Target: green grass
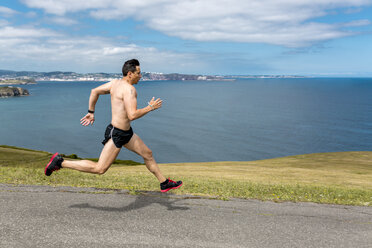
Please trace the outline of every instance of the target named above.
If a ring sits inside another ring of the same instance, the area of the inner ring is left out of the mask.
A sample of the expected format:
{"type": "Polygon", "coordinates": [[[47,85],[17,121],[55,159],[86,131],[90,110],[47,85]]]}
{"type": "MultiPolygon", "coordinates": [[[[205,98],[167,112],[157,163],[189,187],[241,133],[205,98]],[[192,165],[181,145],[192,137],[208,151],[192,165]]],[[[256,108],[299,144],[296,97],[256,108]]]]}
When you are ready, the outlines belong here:
{"type": "Polygon", "coordinates": [[[8,80],[0,80],[0,85],[3,84],[15,84],[30,83],[35,83],[37,82],[33,79],[10,79],[8,80]]]}
{"type": "MultiPolygon", "coordinates": [[[[184,181],[184,186],[171,192],[177,194],[190,194],[210,197],[220,199],[239,198],[278,201],[311,202],[353,205],[372,206],[372,152],[340,152],[338,153],[331,153],[309,154],[257,161],[243,162],[223,162],[160,164],[160,168],[165,175],[175,179],[184,181]]],[[[49,161],[51,154],[27,149],[0,146],[0,183],[61,186],[90,187],[113,189],[126,189],[133,193],[141,191],[159,191],[159,184],[154,176],[148,172],[144,165],[137,165],[115,164],[102,176],[65,169],[60,170],[49,177],[44,176],[44,167],[49,161]]]]}

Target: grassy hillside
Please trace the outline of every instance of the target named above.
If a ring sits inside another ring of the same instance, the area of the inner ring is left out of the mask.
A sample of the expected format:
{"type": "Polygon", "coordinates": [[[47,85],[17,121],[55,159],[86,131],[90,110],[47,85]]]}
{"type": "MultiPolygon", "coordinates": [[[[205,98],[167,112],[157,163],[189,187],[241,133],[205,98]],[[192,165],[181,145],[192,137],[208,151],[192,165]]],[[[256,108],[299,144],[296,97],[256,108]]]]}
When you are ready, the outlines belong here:
{"type": "Polygon", "coordinates": [[[12,79],[4,80],[0,80],[0,85],[4,85],[21,84],[36,84],[36,81],[32,78],[28,79],[12,79]]]}
{"type": "MultiPolygon", "coordinates": [[[[280,201],[309,201],[323,203],[346,204],[372,206],[372,151],[363,152],[346,152],[310,154],[247,162],[223,162],[160,164],[160,168],[165,175],[175,179],[184,181],[184,186],[171,192],[178,194],[191,194],[215,197],[221,199],[227,199],[233,197],[280,201]]],[[[120,164],[115,164],[102,176],[95,175],[64,169],[54,173],[49,177],[43,176],[44,168],[50,158],[50,153],[10,147],[0,146],[0,183],[50,185],[66,185],[80,187],[90,187],[120,189],[128,189],[134,194],[143,191],[159,191],[159,184],[153,175],[149,173],[144,165],[131,166],[120,164]]]]}

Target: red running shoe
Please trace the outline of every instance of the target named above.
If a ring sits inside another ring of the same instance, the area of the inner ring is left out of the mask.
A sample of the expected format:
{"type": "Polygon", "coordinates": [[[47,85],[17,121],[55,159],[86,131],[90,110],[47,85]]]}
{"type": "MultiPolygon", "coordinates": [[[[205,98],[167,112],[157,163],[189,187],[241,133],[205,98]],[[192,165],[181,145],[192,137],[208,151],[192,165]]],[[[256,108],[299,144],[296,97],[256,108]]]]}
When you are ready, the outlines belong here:
{"type": "Polygon", "coordinates": [[[160,184],[161,192],[163,192],[163,193],[168,191],[172,189],[176,189],[182,186],[182,181],[178,181],[176,182],[172,180],[171,181],[169,177],[166,181],[160,184]]]}
{"type": "Polygon", "coordinates": [[[50,176],[51,175],[53,171],[59,170],[59,169],[63,167],[61,165],[64,160],[59,154],[60,153],[55,153],[50,160],[50,161],[45,168],[45,174],[46,176],[50,176]]]}

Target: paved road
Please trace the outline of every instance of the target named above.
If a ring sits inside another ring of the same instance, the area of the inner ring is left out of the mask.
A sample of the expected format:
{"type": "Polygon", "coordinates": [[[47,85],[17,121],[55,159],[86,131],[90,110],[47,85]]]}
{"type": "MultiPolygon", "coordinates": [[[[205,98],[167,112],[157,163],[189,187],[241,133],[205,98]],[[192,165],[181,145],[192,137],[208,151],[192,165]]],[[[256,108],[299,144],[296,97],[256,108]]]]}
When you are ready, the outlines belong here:
{"type": "Polygon", "coordinates": [[[0,247],[105,247],[304,247],[371,247],[372,241],[372,208],[315,204],[311,203],[278,203],[236,199],[227,201],[204,199],[166,194],[144,192],[140,195],[130,195],[125,191],[108,192],[101,190],[86,188],[55,187],[43,186],[15,186],[0,184],[0,247]]]}

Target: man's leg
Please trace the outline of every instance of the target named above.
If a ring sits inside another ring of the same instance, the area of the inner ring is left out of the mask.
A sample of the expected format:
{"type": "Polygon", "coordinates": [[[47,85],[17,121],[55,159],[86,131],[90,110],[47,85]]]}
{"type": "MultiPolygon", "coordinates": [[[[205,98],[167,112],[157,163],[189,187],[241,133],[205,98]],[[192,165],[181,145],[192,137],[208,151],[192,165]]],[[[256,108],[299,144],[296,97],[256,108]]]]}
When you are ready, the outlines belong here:
{"type": "Polygon", "coordinates": [[[114,162],[118,155],[121,149],[116,147],[113,142],[111,138],[105,145],[100,155],[99,160],[98,162],[95,162],[87,160],[73,161],[69,161],[67,160],[63,161],[62,166],[63,168],[67,168],[74,169],[79,171],[97,174],[104,174],[111,165],[114,162]]]}
{"type": "Polygon", "coordinates": [[[148,170],[154,174],[161,183],[165,181],[166,181],[166,179],[162,174],[154,158],[153,157],[152,152],[144,143],[137,134],[133,134],[132,138],[130,140],[127,144],[124,145],[125,148],[136,153],[142,157],[143,157],[145,163],[148,170]]]}

